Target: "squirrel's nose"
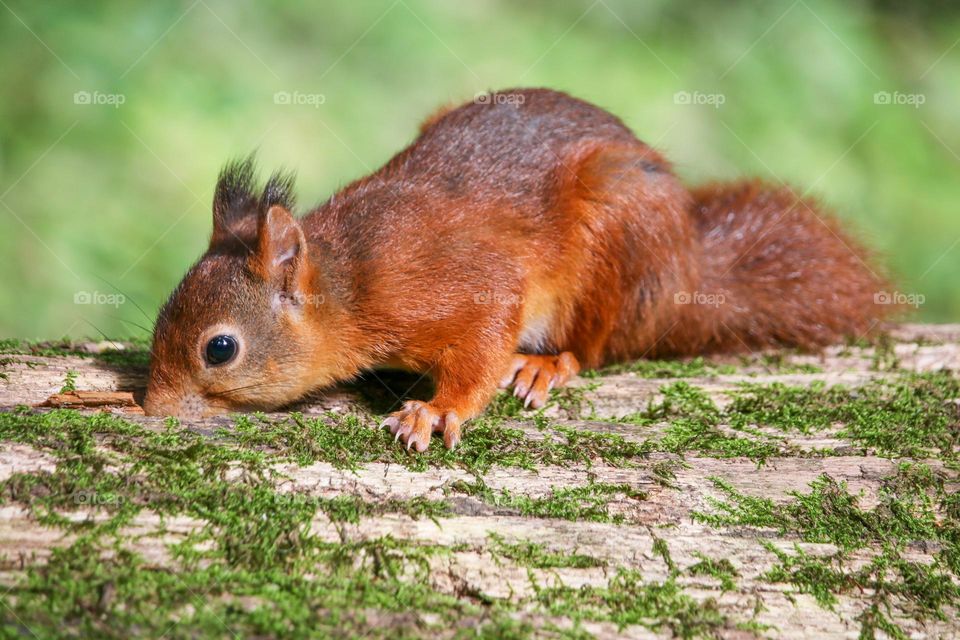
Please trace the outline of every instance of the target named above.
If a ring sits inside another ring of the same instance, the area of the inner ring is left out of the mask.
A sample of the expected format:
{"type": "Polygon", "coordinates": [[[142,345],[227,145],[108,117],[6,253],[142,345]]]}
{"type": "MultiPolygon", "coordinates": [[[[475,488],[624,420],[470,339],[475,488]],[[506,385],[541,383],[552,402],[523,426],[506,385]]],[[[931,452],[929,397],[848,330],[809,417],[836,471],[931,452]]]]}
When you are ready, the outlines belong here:
{"type": "Polygon", "coordinates": [[[193,393],[179,394],[163,391],[148,387],[144,400],[143,406],[145,414],[149,416],[170,416],[185,419],[195,419],[203,417],[206,410],[206,402],[198,395],[193,393]]]}
{"type": "Polygon", "coordinates": [[[146,415],[151,416],[172,416],[176,415],[173,403],[163,400],[159,394],[148,389],[143,402],[143,408],[146,415]]]}

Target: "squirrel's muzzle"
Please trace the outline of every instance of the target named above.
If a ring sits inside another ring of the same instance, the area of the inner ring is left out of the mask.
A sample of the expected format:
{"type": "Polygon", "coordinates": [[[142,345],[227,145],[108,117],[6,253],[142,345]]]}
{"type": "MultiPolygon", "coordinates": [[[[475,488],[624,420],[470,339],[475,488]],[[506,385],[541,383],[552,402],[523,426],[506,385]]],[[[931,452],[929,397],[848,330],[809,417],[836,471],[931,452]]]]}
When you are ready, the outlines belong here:
{"type": "Polygon", "coordinates": [[[219,413],[219,408],[211,406],[200,394],[190,392],[182,393],[177,393],[170,390],[162,390],[149,386],[145,395],[143,407],[146,415],[151,416],[170,416],[182,419],[198,419],[219,413]]]}

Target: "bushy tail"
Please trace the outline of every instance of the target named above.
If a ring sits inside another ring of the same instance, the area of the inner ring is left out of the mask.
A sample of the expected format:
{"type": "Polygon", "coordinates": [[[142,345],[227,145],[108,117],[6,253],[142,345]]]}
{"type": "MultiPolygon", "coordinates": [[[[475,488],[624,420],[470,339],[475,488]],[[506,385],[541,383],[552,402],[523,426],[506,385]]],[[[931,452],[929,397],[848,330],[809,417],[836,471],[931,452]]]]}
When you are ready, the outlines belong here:
{"type": "Polygon", "coordinates": [[[845,336],[862,337],[877,329],[884,317],[895,310],[883,293],[890,290],[884,277],[872,263],[869,253],[845,234],[833,217],[815,203],[801,198],[789,188],[769,186],[755,180],[702,186],[692,191],[695,202],[694,219],[702,238],[703,255],[700,267],[702,287],[691,318],[709,342],[702,349],[729,350],[753,349],[770,345],[785,345],[808,349],[840,341],[845,336]]]}

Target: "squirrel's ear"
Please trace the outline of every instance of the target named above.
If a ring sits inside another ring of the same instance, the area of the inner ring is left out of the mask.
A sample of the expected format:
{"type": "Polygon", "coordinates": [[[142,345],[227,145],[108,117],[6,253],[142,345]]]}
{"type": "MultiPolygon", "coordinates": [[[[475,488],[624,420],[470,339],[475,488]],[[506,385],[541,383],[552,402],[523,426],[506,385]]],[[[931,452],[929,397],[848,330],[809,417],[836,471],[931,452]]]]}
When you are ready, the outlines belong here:
{"type": "Polygon", "coordinates": [[[257,249],[251,260],[251,269],[267,281],[275,281],[286,293],[301,289],[306,271],[307,259],[307,244],[301,225],[283,205],[272,205],[258,218],[258,227],[257,249]]]}

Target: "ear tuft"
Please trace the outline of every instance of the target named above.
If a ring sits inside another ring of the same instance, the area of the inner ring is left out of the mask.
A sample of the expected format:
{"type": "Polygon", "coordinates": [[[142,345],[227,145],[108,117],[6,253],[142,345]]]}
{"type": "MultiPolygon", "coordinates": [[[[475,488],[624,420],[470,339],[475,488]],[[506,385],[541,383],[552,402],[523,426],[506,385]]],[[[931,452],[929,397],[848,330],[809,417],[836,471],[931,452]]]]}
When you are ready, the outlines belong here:
{"type": "Polygon", "coordinates": [[[256,180],[257,169],[256,154],[252,153],[245,158],[232,160],[226,164],[220,172],[215,190],[213,206],[213,233],[211,239],[211,246],[237,235],[241,227],[252,231],[250,223],[266,213],[270,207],[279,206],[291,211],[295,201],[294,194],[295,174],[289,171],[277,171],[269,179],[261,192],[256,180]]]}
{"type": "Polygon", "coordinates": [[[245,158],[232,160],[225,165],[220,172],[215,190],[213,209],[215,227],[228,224],[233,218],[243,215],[252,208],[255,203],[253,194],[256,169],[256,155],[252,153],[245,158]]]}
{"type": "Polygon", "coordinates": [[[261,210],[265,211],[276,205],[281,206],[288,210],[294,209],[295,199],[294,189],[296,176],[294,172],[287,170],[281,170],[272,174],[268,180],[261,195],[259,205],[261,210]]]}

